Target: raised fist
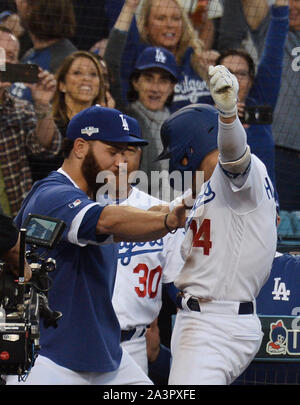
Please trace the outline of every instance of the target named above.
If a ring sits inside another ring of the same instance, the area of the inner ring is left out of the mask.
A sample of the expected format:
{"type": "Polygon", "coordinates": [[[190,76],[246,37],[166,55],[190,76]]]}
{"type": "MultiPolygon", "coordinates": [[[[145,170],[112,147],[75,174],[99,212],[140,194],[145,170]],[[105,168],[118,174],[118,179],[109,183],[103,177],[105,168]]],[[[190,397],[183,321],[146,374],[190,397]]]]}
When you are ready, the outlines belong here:
{"type": "Polygon", "coordinates": [[[210,66],[208,71],[210,80],[210,91],[216,105],[216,107],[219,111],[221,116],[225,117],[229,117],[234,116],[237,112],[237,106],[239,85],[236,77],[232,74],[229,71],[226,67],[222,65],[216,66],[210,66]]]}

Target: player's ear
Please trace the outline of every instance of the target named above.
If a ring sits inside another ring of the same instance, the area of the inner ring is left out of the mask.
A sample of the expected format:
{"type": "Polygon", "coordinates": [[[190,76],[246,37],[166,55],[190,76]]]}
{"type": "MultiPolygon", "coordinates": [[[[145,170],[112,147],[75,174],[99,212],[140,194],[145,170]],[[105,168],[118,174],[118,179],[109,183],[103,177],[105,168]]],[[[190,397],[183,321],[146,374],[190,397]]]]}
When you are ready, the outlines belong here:
{"type": "Polygon", "coordinates": [[[77,138],[74,142],[73,148],[73,152],[76,158],[82,160],[80,159],[84,159],[88,152],[90,147],[89,142],[81,138],[77,138]]]}

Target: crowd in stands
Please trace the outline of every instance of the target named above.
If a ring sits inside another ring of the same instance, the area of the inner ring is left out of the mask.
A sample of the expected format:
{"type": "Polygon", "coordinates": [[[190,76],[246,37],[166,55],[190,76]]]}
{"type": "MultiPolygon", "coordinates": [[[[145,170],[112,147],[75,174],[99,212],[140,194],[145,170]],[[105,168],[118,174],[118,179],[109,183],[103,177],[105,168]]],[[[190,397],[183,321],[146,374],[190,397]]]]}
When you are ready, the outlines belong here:
{"type": "MultiPolygon", "coordinates": [[[[238,78],[240,87],[239,102],[240,119],[245,115],[245,107],[270,106],[273,113],[273,121],[258,125],[245,123],[250,149],[263,160],[278,193],[279,209],[291,211],[299,209],[299,187],[293,186],[298,183],[299,153],[297,132],[299,116],[297,112],[300,88],[297,59],[297,41],[299,37],[299,2],[290,0],[290,11],[282,7],[286,2],[279,0],[250,1],[204,0],[200,1],[162,0],[120,0],[83,2],[78,0],[40,0],[34,3],[24,0],[6,0],[0,2],[0,24],[2,28],[9,30],[18,50],[14,62],[37,64],[42,70],[56,76],[56,90],[47,102],[37,103],[32,85],[16,82],[5,88],[13,99],[26,101],[26,108],[34,108],[37,124],[43,118],[50,128],[56,128],[63,139],[68,120],[82,109],[96,103],[109,107],[114,107],[137,118],[141,126],[143,134],[151,143],[144,153],[141,169],[150,175],[151,171],[165,169],[162,163],[154,160],[161,150],[159,131],[161,124],[170,114],[186,105],[196,103],[213,104],[207,84],[207,69],[210,64],[225,64],[238,78]],[[161,48],[161,53],[155,53],[155,48],[161,48]],[[289,12],[289,27],[286,17],[289,12]],[[149,53],[152,46],[153,54],[149,53]]],[[[11,197],[12,177],[5,168],[19,163],[6,161],[11,154],[4,152],[1,158],[1,204],[7,212],[15,215],[30,184],[46,175],[58,166],[62,157],[60,151],[56,157],[42,153],[32,152],[27,146],[23,149],[21,158],[27,168],[17,172],[24,177],[16,182],[23,184],[26,176],[27,188],[18,191],[20,196],[11,197]],[[15,208],[7,210],[8,204],[15,204],[16,198],[18,202],[15,208]]],[[[24,140],[26,146],[28,131],[24,130],[24,140]]],[[[21,159],[16,154],[12,159],[21,159]]],[[[8,37],[9,33],[0,33],[8,37]]]]}
{"type": "Polygon", "coordinates": [[[265,164],[276,191],[278,211],[300,211],[300,116],[299,111],[300,89],[300,0],[60,0],[0,0],[0,46],[6,51],[6,62],[38,64],[39,68],[38,82],[33,84],[17,82],[11,83],[0,82],[0,210],[13,217],[17,214],[23,200],[35,181],[43,178],[60,167],[63,160],[62,146],[68,123],[75,114],[92,105],[99,104],[104,107],[115,108],[138,119],[144,138],[150,143],[144,150],[140,169],[150,176],[152,171],[168,169],[167,161],[155,161],[163,148],[160,138],[160,127],[170,114],[189,104],[200,103],[213,104],[208,85],[208,66],[223,64],[237,77],[239,84],[239,116],[246,130],[248,143],[251,149],[265,164]],[[271,121],[255,116],[252,121],[245,118],[249,107],[257,107],[256,115],[262,113],[260,107],[269,107],[271,121]]]}

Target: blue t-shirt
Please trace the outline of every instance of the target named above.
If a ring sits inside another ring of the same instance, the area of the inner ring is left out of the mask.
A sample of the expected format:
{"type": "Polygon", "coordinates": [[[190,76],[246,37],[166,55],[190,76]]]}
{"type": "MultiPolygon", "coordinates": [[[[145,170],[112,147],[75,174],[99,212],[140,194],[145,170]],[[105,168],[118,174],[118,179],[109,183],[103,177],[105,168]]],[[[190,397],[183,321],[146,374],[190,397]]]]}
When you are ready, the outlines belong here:
{"type": "Polygon", "coordinates": [[[117,369],[121,360],[122,352],[120,345],[120,327],[111,302],[116,273],[118,248],[117,244],[109,243],[109,236],[96,236],[96,225],[104,206],[89,199],[87,195],[73,184],[65,175],[57,172],[52,172],[48,177],[36,182],[29,194],[26,198],[16,219],[16,223],[20,227],[29,213],[44,215],[61,219],[66,223],[66,228],[59,244],[54,249],[47,251],[47,256],[54,258],[56,262],[56,270],[48,275],[52,280],[52,285],[48,295],[50,309],[62,312],[62,317],[58,322],[57,328],[45,328],[41,320],[41,349],[40,354],[47,357],[59,365],[76,371],[99,372],[108,372],[117,369]],[[105,245],[98,245],[107,241],[105,245]]]}

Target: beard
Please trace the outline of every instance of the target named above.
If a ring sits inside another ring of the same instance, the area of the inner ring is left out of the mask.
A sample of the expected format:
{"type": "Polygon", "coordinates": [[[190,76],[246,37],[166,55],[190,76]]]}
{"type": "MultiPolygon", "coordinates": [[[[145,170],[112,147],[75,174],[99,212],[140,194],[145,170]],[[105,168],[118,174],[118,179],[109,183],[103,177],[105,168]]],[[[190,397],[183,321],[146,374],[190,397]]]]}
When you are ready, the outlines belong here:
{"type": "Polygon", "coordinates": [[[102,170],[96,161],[92,148],[90,148],[83,162],[82,167],[82,173],[85,180],[88,186],[88,195],[91,195],[94,200],[99,185],[96,181],[98,173],[102,170]]]}

